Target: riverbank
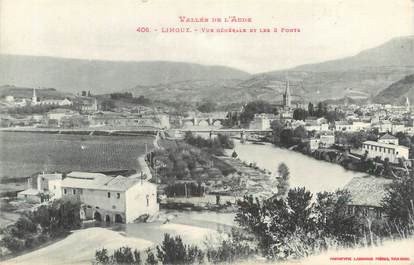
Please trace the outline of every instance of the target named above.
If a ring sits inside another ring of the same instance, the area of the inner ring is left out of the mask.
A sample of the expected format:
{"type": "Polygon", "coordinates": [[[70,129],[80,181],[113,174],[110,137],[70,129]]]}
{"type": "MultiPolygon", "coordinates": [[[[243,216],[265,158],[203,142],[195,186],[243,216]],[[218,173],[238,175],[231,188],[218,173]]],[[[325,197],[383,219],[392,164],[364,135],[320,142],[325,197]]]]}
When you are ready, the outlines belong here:
{"type": "MultiPolygon", "coordinates": [[[[272,144],[268,143],[261,145],[249,143],[248,142],[243,144],[239,141],[235,141],[235,150],[241,160],[249,163],[253,163],[260,168],[270,171],[273,176],[277,176],[277,168],[279,164],[283,162],[288,166],[290,173],[290,187],[304,187],[314,193],[326,191],[333,191],[344,186],[354,177],[359,177],[366,176],[367,174],[344,169],[342,166],[313,158],[298,152],[277,147],[272,144]]],[[[227,150],[229,157],[234,150],[227,150]]]]}

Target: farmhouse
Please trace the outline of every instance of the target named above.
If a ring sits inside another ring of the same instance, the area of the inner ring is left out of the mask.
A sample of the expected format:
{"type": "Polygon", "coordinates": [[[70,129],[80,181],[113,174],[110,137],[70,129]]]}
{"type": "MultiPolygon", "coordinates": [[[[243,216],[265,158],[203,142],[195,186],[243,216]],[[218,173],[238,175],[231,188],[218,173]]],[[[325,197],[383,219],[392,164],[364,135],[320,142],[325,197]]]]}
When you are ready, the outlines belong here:
{"type": "Polygon", "coordinates": [[[144,216],[152,216],[158,213],[159,207],[157,200],[157,194],[156,185],[144,180],[137,178],[129,178],[121,176],[112,177],[97,173],[77,172],[72,172],[62,181],[62,198],[81,202],[84,206],[81,215],[84,219],[94,219],[98,221],[104,221],[108,223],[127,223],[132,222],[138,218],[144,216]]]}
{"type": "Polygon", "coordinates": [[[387,188],[389,184],[391,184],[392,180],[383,178],[375,177],[355,177],[343,188],[350,192],[351,196],[351,201],[347,207],[347,214],[350,215],[362,216],[370,219],[374,219],[381,220],[386,218],[386,217],[382,210],[381,203],[382,199],[386,196],[387,192],[387,188]]]}

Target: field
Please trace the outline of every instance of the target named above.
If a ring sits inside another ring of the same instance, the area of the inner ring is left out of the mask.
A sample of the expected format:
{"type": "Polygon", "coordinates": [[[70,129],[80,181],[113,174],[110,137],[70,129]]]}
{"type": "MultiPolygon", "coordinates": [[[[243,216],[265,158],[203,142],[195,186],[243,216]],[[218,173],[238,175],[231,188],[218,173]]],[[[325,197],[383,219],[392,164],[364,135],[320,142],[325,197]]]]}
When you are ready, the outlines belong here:
{"type": "Polygon", "coordinates": [[[34,173],[44,171],[108,171],[130,169],[138,170],[139,166],[137,161],[137,157],[145,153],[145,144],[150,150],[153,146],[154,137],[148,136],[92,136],[68,135],[33,133],[18,133],[0,132],[0,179],[6,176],[15,177],[21,177],[28,176],[34,173]]]}

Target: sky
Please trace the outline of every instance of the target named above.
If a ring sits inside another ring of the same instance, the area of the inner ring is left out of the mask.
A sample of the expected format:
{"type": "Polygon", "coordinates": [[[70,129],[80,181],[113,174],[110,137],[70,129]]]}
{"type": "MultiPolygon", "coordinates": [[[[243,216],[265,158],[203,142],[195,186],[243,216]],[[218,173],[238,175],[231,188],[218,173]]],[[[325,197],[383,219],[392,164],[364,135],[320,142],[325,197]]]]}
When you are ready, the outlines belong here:
{"type": "Polygon", "coordinates": [[[111,60],[148,61],[159,60],[189,62],[210,65],[223,65],[237,68],[252,73],[256,73],[289,68],[301,64],[312,63],[354,55],[362,50],[379,45],[397,36],[413,35],[414,25],[414,0],[206,0],[31,0],[0,0],[0,53],[9,54],[51,56],[71,58],[111,60]],[[200,33],[201,27],[216,28],[224,27],[243,28],[300,28],[300,33],[200,33]],[[251,23],[180,23],[178,16],[213,18],[234,16],[253,19],[251,23]],[[163,27],[190,27],[193,31],[196,27],[199,32],[183,33],[160,33],[163,27]],[[142,33],[135,31],[139,27],[149,27],[152,32],[142,33]]]}

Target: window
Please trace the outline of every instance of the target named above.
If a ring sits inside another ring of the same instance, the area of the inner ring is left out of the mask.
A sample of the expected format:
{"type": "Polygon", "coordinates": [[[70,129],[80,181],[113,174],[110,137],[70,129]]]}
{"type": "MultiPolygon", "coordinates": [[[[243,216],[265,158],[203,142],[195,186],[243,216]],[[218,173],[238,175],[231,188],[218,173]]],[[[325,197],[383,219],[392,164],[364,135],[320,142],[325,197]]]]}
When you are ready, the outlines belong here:
{"type": "Polygon", "coordinates": [[[111,199],[111,193],[109,191],[107,195],[109,199],[110,197],[111,199]]]}
{"type": "Polygon", "coordinates": [[[348,212],[348,215],[353,215],[354,214],[354,210],[352,205],[351,207],[350,204],[347,208],[348,212]]]}
{"type": "Polygon", "coordinates": [[[120,199],[120,193],[117,193],[117,199],[120,199]]]}
{"type": "Polygon", "coordinates": [[[147,208],[149,205],[149,195],[146,195],[147,208]]]}
{"type": "Polygon", "coordinates": [[[79,189],[79,194],[83,194],[83,190],[81,189],[79,189]]]}
{"type": "Polygon", "coordinates": [[[76,194],[76,190],[74,188],[73,190],[73,194],[75,195],[76,194]]]}
{"type": "Polygon", "coordinates": [[[382,215],[381,213],[381,209],[377,208],[379,209],[376,209],[376,217],[377,219],[381,219],[382,215]]]}
{"type": "Polygon", "coordinates": [[[67,194],[67,189],[64,189],[64,194],[67,194]]]}

